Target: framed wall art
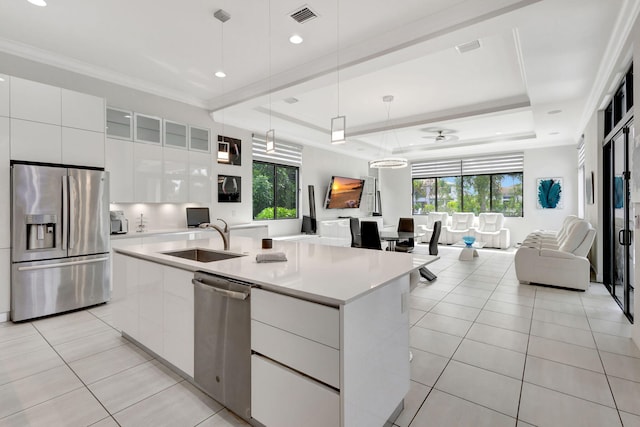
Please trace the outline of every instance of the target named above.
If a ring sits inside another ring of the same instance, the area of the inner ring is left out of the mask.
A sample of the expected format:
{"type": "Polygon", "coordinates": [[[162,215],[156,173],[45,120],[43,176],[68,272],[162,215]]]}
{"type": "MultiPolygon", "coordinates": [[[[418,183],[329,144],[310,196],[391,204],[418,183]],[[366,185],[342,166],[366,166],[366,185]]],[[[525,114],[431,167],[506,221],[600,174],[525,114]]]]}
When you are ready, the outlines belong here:
{"type": "Polygon", "coordinates": [[[218,142],[217,146],[218,148],[217,159],[218,163],[222,164],[235,165],[241,165],[241,140],[239,139],[228,137],[222,135],[218,135],[218,142]]]}
{"type": "Polygon", "coordinates": [[[241,202],[241,177],[239,176],[218,175],[218,202],[241,202]]]}
{"type": "Polygon", "coordinates": [[[538,178],[536,181],[537,208],[542,209],[563,209],[563,178],[554,177],[552,178],[538,178]]]}

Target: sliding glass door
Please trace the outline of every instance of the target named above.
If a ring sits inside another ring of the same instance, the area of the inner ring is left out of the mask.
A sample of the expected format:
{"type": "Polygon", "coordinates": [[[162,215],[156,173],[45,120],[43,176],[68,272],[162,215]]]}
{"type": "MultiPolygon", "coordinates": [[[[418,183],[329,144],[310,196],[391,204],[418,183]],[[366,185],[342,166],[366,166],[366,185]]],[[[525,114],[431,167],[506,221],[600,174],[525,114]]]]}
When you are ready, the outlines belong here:
{"type": "Polygon", "coordinates": [[[630,172],[629,165],[631,141],[633,141],[633,126],[631,121],[623,126],[604,146],[604,216],[606,233],[603,244],[604,248],[605,264],[604,278],[605,284],[614,298],[618,302],[629,319],[633,320],[634,309],[633,305],[634,297],[633,256],[634,252],[632,231],[633,227],[633,217],[630,202],[630,172]]]}

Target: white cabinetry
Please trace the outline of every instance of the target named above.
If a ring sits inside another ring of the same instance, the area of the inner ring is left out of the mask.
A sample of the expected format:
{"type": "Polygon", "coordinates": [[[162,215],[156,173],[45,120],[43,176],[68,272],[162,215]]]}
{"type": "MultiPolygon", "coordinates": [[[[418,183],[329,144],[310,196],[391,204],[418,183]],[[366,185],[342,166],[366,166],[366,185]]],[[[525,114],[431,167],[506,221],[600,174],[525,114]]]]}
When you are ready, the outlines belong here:
{"type": "Polygon", "coordinates": [[[11,117],[26,120],[57,125],[61,125],[61,89],[57,87],[18,78],[12,77],[11,82],[11,117]]]}
{"type": "Polygon", "coordinates": [[[252,417],[267,426],[294,426],[317,427],[340,426],[340,397],[338,392],[258,355],[252,355],[251,359],[252,375],[252,417]]]}
{"type": "Polygon", "coordinates": [[[161,200],[165,202],[182,203],[189,201],[189,151],[173,148],[164,147],[163,152],[163,195],[161,200]]]}
{"type": "Polygon", "coordinates": [[[104,98],[102,98],[65,89],[61,89],[61,126],[92,131],[100,133],[105,133],[105,107],[104,98]]]}
{"type": "Polygon", "coordinates": [[[211,186],[212,180],[211,172],[212,166],[212,156],[208,153],[201,153],[190,151],[189,153],[189,202],[211,203],[212,184],[211,186]]]}
{"type": "Polygon", "coordinates": [[[61,163],[62,142],[60,126],[24,120],[14,119],[11,119],[11,160],[17,160],[50,163],[61,163]]]}
{"type": "Polygon", "coordinates": [[[124,331],[131,337],[136,340],[140,341],[139,325],[138,290],[138,264],[141,260],[119,254],[114,254],[112,258],[113,272],[113,286],[112,299],[111,303],[115,305],[115,309],[116,313],[114,319],[116,327],[124,331]]]}
{"type": "Polygon", "coordinates": [[[10,142],[9,119],[5,117],[0,117],[0,248],[10,248],[10,142]]]}
{"type": "Polygon", "coordinates": [[[11,148],[11,159],[16,160],[50,163],[60,163],[83,166],[104,167],[104,98],[93,96],[13,77],[10,86],[11,148]]]}
{"type": "Polygon", "coordinates": [[[163,351],[163,308],[164,304],[163,300],[163,268],[156,264],[141,260],[138,264],[139,328],[139,339],[147,348],[156,353],[162,355],[163,351]]]}
{"type": "Polygon", "coordinates": [[[134,199],[138,202],[162,202],[162,165],[163,161],[162,148],[163,147],[136,143],[134,146],[134,199]]]}
{"type": "Polygon", "coordinates": [[[103,168],[105,165],[105,148],[104,133],[73,128],[66,127],[62,127],[62,164],[98,167],[103,168]]]}
{"type": "Polygon", "coordinates": [[[163,357],[172,364],[193,378],[194,372],[194,291],[191,281],[194,273],[169,267],[163,267],[164,277],[163,285],[164,291],[164,311],[163,315],[164,347],[163,357]]]}
{"type": "Polygon", "coordinates": [[[0,322],[8,320],[10,308],[10,248],[2,248],[0,251],[0,322]]]}
{"type": "Polygon", "coordinates": [[[164,133],[163,139],[165,147],[166,146],[177,148],[187,149],[187,143],[188,145],[187,136],[187,125],[164,119],[163,123],[163,127],[164,133]]]}
{"type": "Polygon", "coordinates": [[[110,172],[110,201],[123,203],[135,201],[134,188],[134,157],[133,153],[134,151],[133,142],[124,140],[107,138],[106,143],[105,169],[110,172]]]}
{"type": "Polygon", "coordinates": [[[338,309],[258,289],[253,289],[251,311],[252,322],[251,347],[255,353],[252,357],[252,416],[265,425],[315,425],[319,426],[340,425],[340,396],[338,390],[340,386],[340,313],[338,309]]]}
{"type": "Polygon", "coordinates": [[[9,117],[10,113],[10,87],[11,77],[7,75],[0,74],[0,117],[9,117]]]}
{"type": "Polygon", "coordinates": [[[162,140],[162,119],[158,117],[148,116],[138,113],[134,113],[135,126],[134,131],[134,140],[138,142],[144,142],[157,144],[161,144],[162,140]]]}
{"type": "Polygon", "coordinates": [[[122,255],[117,253],[113,255],[114,275],[114,285],[112,303],[116,305],[115,325],[128,335],[188,375],[193,377],[194,340],[193,318],[194,320],[192,272],[178,269],[122,255]]]}
{"type": "Polygon", "coordinates": [[[106,133],[107,137],[123,139],[129,140],[133,140],[133,125],[132,127],[133,119],[133,113],[130,111],[107,107],[106,110],[106,133]]]}

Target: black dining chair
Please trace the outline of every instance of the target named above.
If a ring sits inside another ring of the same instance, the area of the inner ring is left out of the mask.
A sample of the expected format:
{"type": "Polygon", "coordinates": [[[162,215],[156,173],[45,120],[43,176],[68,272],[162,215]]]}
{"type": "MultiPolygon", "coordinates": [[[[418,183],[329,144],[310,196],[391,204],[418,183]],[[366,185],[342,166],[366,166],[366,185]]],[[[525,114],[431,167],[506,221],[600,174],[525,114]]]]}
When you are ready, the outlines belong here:
{"type": "MultiPolygon", "coordinates": [[[[410,239],[402,240],[398,241],[395,246],[395,251],[400,252],[412,252],[415,246],[414,238],[408,238],[410,239]]],[[[397,231],[400,232],[414,232],[414,222],[413,218],[400,218],[399,221],[397,231]]]]}
{"type": "Polygon", "coordinates": [[[378,226],[377,222],[371,221],[361,221],[360,224],[360,230],[361,248],[371,249],[382,250],[381,242],[378,231],[378,226]]]}
{"type": "Polygon", "coordinates": [[[360,220],[357,218],[353,218],[353,216],[350,220],[351,243],[351,247],[355,247],[357,248],[361,247],[360,223],[360,220]]]}
{"type": "MultiPolygon", "coordinates": [[[[438,254],[438,242],[441,231],[441,221],[435,221],[433,225],[433,232],[431,238],[429,242],[429,254],[434,256],[438,254]]],[[[422,277],[429,281],[433,281],[438,278],[435,274],[425,267],[422,267],[418,270],[422,277]]]]}

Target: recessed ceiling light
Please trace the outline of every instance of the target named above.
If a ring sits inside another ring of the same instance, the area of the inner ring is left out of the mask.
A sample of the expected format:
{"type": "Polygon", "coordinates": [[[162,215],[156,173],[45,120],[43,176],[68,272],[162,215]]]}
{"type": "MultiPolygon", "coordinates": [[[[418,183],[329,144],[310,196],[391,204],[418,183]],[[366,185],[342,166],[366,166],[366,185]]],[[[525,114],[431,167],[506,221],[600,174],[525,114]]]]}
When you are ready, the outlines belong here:
{"type": "Polygon", "coordinates": [[[285,98],[284,101],[285,102],[289,104],[294,104],[300,101],[297,98],[293,97],[287,97],[289,98],[285,98]]]}
{"type": "Polygon", "coordinates": [[[554,110],[551,110],[547,112],[547,114],[552,115],[558,114],[562,112],[562,110],[558,109],[554,110]]]}
{"type": "Polygon", "coordinates": [[[555,132],[550,132],[549,135],[557,135],[561,132],[553,131],[555,132]]]}
{"type": "Polygon", "coordinates": [[[290,36],[289,41],[293,44],[300,44],[303,42],[303,38],[299,35],[298,34],[294,34],[290,36]]]}
{"type": "Polygon", "coordinates": [[[226,73],[224,71],[220,70],[216,72],[215,73],[214,75],[219,78],[224,78],[226,77],[226,73]]]}
{"type": "Polygon", "coordinates": [[[28,2],[32,4],[40,7],[44,7],[48,5],[47,4],[45,0],[28,0],[28,2]]]}
{"type": "Polygon", "coordinates": [[[504,133],[499,131],[494,134],[498,135],[502,135],[504,133]]]}
{"type": "Polygon", "coordinates": [[[5,79],[1,77],[0,78],[0,82],[6,81],[5,80],[5,79]]]}

